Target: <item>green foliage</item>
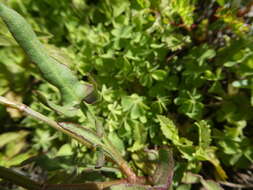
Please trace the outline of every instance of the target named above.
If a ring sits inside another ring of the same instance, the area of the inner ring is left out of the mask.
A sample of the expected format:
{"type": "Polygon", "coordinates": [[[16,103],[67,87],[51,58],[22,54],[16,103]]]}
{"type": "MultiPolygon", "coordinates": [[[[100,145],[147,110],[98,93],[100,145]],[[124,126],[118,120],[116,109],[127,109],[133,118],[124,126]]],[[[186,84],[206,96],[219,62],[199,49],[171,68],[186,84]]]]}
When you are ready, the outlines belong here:
{"type": "MultiPolygon", "coordinates": [[[[37,38],[35,34],[29,24],[25,21],[23,17],[16,12],[11,9],[0,3],[0,15],[3,20],[7,26],[9,31],[11,32],[16,40],[25,52],[32,62],[36,63],[36,64],[42,73],[44,78],[49,82],[58,88],[61,93],[63,101],[64,106],[70,107],[79,104],[86,97],[91,93],[88,86],[85,86],[79,82],[77,78],[69,69],[69,68],[62,64],[56,59],[47,54],[47,51],[43,47],[37,38]]],[[[55,107],[55,109],[60,110],[60,108],[55,107]]]]}
{"type": "Polygon", "coordinates": [[[186,187],[184,188],[189,189],[190,186],[191,188],[191,184],[199,183],[200,182],[203,186],[205,189],[210,190],[221,190],[223,189],[219,184],[212,180],[206,180],[202,177],[199,175],[194,174],[190,173],[185,173],[185,174],[182,180],[184,181],[184,183],[188,184],[188,188],[187,186],[180,186],[182,187],[186,187]]]}
{"type": "MultiPolygon", "coordinates": [[[[108,138],[129,162],[133,169],[140,175],[149,175],[148,171],[153,165],[144,158],[152,156],[149,151],[157,152],[151,148],[170,146],[175,156],[175,175],[173,184],[176,189],[189,189],[194,188],[185,176],[189,172],[198,174],[194,183],[198,183],[208,189],[221,189],[215,181],[219,179],[231,181],[231,176],[239,171],[246,171],[253,162],[252,136],[253,112],[253,57],[252,18],[246,15],[239,17],[238,11],[248,6],[247,2],[219,0],[215,1],[187,0],[131,0],[99,0],[95,1],[81,0],[64,0],[58,1],[44,0],[8,1],[0,0],[16,10],[31,24],[33,29],[52,57],[72,69],[76,74],[78,81],[84,80],[94,85],[99,94],[100,99],[90,108],[90,112],[103,118],[103,126],[108,138]],[[203,176],[213,180],[204,180],[203,176]]],[[[82,182],[84,178],[81,179],[72,174],[81,174],[91,164],[95,165],[97,156],[89,148],[83,147],[63,135],[48,128],[45,124],[0,106],[1,133],[0,137],[1,153],[0,161],[2,165],[9,166],[19,165],[26,159],[27,165],[35,163],[34,172],[42,170],[49,172],[48,182],[64,183],[63,175],[72,177],[70,182],[82,182]],[[57,162],[50,165],[38,159],[34,161],[27,159],[47,151],[47,159],[57,162]],[[20,139],[20,147],[13,148],[13,138],[20,139]]],[[[34,109],[54,119],[59,118],[57,114],[40,103],[34,91],[40,91],[49,101],[45,105],[62,100],[57,89],[43,80],[41,74],[18,46],[4,24],[0,21],[0,95],[9,96],[20,102],[24,102],[34,109]]],[[[68,118],[59,112],[61,120],[74,122],[95,129],[92,122],[81,114],[77,113],[74,118],[68,118]]],[[[102,180],[123,177],[118,171],[107,175],[95,174],[102,180]]],[[[111,163],[107,163],[107,167],[112,167],[111,163]]]]}

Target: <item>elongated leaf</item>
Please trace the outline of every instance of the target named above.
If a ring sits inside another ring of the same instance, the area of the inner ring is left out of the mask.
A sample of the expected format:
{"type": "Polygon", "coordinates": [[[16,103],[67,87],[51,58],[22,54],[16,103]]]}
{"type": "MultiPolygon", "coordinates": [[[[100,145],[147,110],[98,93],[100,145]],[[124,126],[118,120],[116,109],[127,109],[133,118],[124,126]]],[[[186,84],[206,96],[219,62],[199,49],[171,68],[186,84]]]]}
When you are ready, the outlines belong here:
{"type": "Polygon", "coordinates": [[[78,111],[79,110],[73,107],[63,106],[61,106],[57,105],[47,99],[44,95],[44,94],[39,91],[37,91],[35,92],[37,96],[36,96],[41,103],[50,108],[58,113],[62,114],[66,116],[71,117],[77,115],[78,111]]]}
{"type": "Polygon", "coordinates": [[[103,146],[103,142],[102,142],[100,137],[96,135],[96,133],[90,129],[85,128],[73,123],[62,122],[58,124],[66,130],[67,130],[73,134],[81,138],[89,143],[94,146],[103,146]]]}
{"type": "Polygon", "coordinates": [[[16,42],[11,38],[9,38],[9,37],[2,34],[0,34],[0,46],[15,46],[16,44],[16,42]]]}
{"type": "Polygon", "coordinates": [[[211,131],[210,126],[206,121],[202,120],[198,122],[195,122],[195,124],[198,128],[199,134],[199,146],[203,147],[201,148],[206,148],[210,145],[211,141],[211,131]]]}
{"type": "Polygon", "coordinates": [[[5,6],[4,4],[0,3],[0,16],[4,21],[12,34],[19,44],[24,50],[30,59],[38,66],[44,77],[47,81],[57,87],[61,93],[63,102],[63,104],[71,106],[78,104],[86,97],[91,93],[90,86],[83,85],[72,72],[69,68],[50,56],[42,45],[33,31],[30,25],[26,22],[24,18],[15,11],[5,6]]]}
{"type": "Polygon", "coordinates": [[[21,139],[28,135],[28,132],[26,131],[20,131],[18,132],[8,132],[0,135],[0,148],[4,146],[9,143],[19,139],[21,139]]]}
{"type": "Polygon", "coordinates": [[[164,136],[170,140],[175,144],[179,144],[179,138],[178,131],[173,121],[170,119],[164,116],[160,115],[157,116],[157,117],[160,123],[161,129],[162,132],[164,136]]]}
{"type": "Polygon", "coordinates": [[[30,151],[23,153],[19,154],[11,159],[5,161],[4,160],[2,164],[8,167],[15,166],[20,164],[24,161],[33,156],[33,152],[31,151],[30,151]]]}

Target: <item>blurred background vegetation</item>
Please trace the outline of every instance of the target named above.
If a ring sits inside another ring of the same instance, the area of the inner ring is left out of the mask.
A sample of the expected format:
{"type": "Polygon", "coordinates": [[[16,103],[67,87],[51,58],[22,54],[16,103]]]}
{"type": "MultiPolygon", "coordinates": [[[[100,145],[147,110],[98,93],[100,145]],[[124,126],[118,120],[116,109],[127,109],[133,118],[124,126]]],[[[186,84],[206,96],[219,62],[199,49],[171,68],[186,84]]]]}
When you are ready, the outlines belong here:
{"type": "MultiPolygon", "coordinates": [[[[31,25],[52,56],[69,66],[81,79],[92,83],[96,86],[101,98],[94,106],[94,112],[105,119],[105,130],[109,138],[139,175],[151,175],[155,166],[146,160],[161,146],[168,145],[173,149],[175,162],[175,174],[173,182],[173,189],[184,190],[201,188],[200,184],[193,180],[189,180],[193,173],[215,181],[222,180],[251,187],[253,183],[253,51],[252,25],[253,15],[252,1],[241,0],[39,0],[0,0],[20,13],[31,25]]],[[[90,170],[96,161],[96,155],[93,150],[79,145],[77,142],[16,110],[0,106],[0,165],[14,168],[25,175],[40,182],[63,183],[61,182],[75,183],[91,180],[98,181],[123,177],[118,171],[100,172],[90,170]]],[[[29,60],[14,40],[2,21],[0,21],[0,94],[11,100],[24,103],[36,110],[52,118],[60,117],[38,102],[33,92],[39,90],[45,93],[48,98],[56,102],[60,100],[56,89],[43,80],[37,68],[29,60]]],[[[1,189],[22,189],[2,179],[0,185],[1,189]]],[[[80,116],[77,122],[82,123],[84,119],[80,116]]],[[[239,188],[222,186],[226,189],[239,188]]],[[[112,166],[110,162],[106,166],[112,166]]]]}

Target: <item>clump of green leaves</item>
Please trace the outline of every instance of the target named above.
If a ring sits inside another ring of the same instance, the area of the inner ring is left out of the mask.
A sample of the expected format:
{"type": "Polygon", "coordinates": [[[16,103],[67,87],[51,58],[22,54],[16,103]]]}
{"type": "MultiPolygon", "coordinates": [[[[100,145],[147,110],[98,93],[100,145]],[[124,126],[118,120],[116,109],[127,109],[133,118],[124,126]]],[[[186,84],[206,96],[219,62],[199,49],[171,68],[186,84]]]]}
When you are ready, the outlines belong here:
{"type": "MultiPolygon", "coordinates": [[[[92,108],[91,112],[104,118],[104,129],[110,139],[139,175],[149,175],[147,168],[153,165],[143,158],[153,156],[154,149],[167,145],[173,149],[175,157],[175,176],[173,181],[175,188],[191,189],[192,183],[188,183],[185,177],[190,172],[198,175],[196,182],[206,187],[203,176],[217,180],[233,181],[232,176],[239,170],[248,170],[253,161],[252,140],[253,90],[252,81],[253,69],[252,54],[253,50],[250,24],[253,24],[249,13],[239,17],[237,12],[249,6],[247,1],[242,2],[231,0],[227,1],[173,0],[160,0],[156,1],[146,0],[108,0],[102,1],[62,0],[56,3],[49,0],[38,1],[28,0],[24,2],[13,0],[7,3],[24,15],[43,42],[51,45],[58,52],[64,52],[65,56],[57,54],[63,60],[76,72],[79,79],[84,79],[94,84],[100,95],[100,99],[92,108]],[[67,61],[66,54],[73,62],[67,61]]],[[[2,58],[0,62],[0,94],[5,95],[12,92],[35,109],[55,119],[57,115],[37,102],[38,101],[26,92],[40,91],[55,102],[61,101],[55,88],[45,83],[41,78],[38,71],[26,58],[1,22],[0,54],[2,58]],[[37,85],[29,85],[30,80],[37,85]],[[14,75],[24,80],[15,79],[14,75]]],[[[73,142],[69,143],[66,137],[54,132],[41,123],[19,116],[22,125],[33,129],[30,133],[32,143],[26,145],[36,152],[50,150],[49,157],[53,158],[59,155],[74,153],[72,159],[81,163],[95,163],[95,154],[90,153],[89,149],[81,148],[73,142]],[[40,144],[42,134],[52,141],[40,144]]],[[[10,111],[0,107],[0,118],[8,116],[14,130],[18,130],[10,111]]],[[[62,170],[83,172],[83,168],[76,169],[66,162],[62,170]]],[[[80,115],[73,119],[79,123],[88,123],[84,116],[80,115]]],[[[51,176],[49,180],[53,180],[58,176],[59,168],[50,171],[51,176]]],[[[3,132],[11,130],[6,120],[3,132]]],[[[112,176],[102,176],[106,178],[122,177],[117,173],[112,176]]],[[[50,170],[44,166],[43,170],[50,170]]]]}

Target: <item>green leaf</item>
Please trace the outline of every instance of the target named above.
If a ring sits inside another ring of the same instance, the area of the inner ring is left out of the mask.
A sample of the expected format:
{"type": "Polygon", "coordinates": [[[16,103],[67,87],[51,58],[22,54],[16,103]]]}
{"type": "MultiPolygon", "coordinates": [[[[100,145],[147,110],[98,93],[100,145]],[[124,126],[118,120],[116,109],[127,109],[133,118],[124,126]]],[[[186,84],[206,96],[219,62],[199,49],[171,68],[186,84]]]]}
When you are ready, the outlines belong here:
{"type": "Polygon", "coordinates": [[[202,177],[201,182],[205,189],[210,190],[223,190],[223,188],[217,183],[211,180],[204,180],[202,177]]]}
{"type": "Polygon", "coordinates": [[[169,103],[170,102],[168,97],[157,97],[157,100],[152,104],[152,108],[156,109],[153,111],[157,110],[157,111],[160,115],[163,111],[167,111],[167,106],[169,103]]]}
{"type": "MultiPolygon", "coordinates": [[[[252,80],[253,72],[253,55],[252,20],[249,13],[241,15],[249,7],[250,1],[234,0],[211,0],[207,1],[187,0],[96,0],[26,1],[18,0],[2,1],[23,15],[36,33],[48,54],[56,65],[60,64],[61,69],[69,66],[79,82],[88,81],[95,85],[102,99],[91,105],[92,114],[86,115],[79,114],[80,105],[64,107],[65,102],[72,102],[73,96],[67,99],[72,92],[61,93],[47,81],[41,79],[39,70],[26,55],[11,36],[4,22],[0,21],[0,95],[5,95],[13,92],[19,96],[24,96],[23,101],[33,109],[57,121],[69,121],[95,129],[96,123],[92,115],[98,115],[104,119],[105,140],[93,130],[93,134],[106,144],[106,136],[115,146],[114,150],[125,154],[127,160],[138,176],[146,176],[150,179],[155,168],[155,159],[149,160],[147,149],[154,152],[161,149],[163,145],[169,144],[175,150],[177,162],[175,166],[174,189],[193,189],[198,187],[207,189],[200,182],[201,177],[196,177],[185,184],[181,180],[183,173],[189,171],[208,175],[211,180],[225,178],[225,169],[233,168],[228,177],[239,171],[248,170],[253,160],[252,146],[253,96],[252,80]],[[58,115],[48,109],[30,95],[39,90],[46,96],[45,104],[57,111],[58,115]],[[60,93],[67,98],[62,106],[60,93]],[[79,110],[70,118],[75,110],[79,110]],[[214,12],[215,19],[211,19],[214,12]]],[[[85,175],[86,164],[96,164],[97,154],[93,152],[101,148],[89,149],[59,133],[55,133],[45,125],[20,113],[22,117],[16,119],[10,116],[5,107],[0,107],[1,131],[0,136],[9,131],[17,133],[21,129],[29,127],[29,138],[15,141],[11,134],[8,142],[1,146],[0,163],[11,160],[28,150],[35,150],[35,155],[42,151],[50,155],[62,155],[60,159],[54,158],[34,163],[49,173],[47,181],[61,184],[70,179],[71,184],[82,179],[86,181],[101,181],[105,178],[109,181],[114,177],[121,179],[124,174],[115,173],[116,176],[97,171],[85,175]],[[63,162],[62,157],[72,162],[63,162]],[[49,164],[48,168],[42,164],[49,164]]],[[[65,74],[54,67],[58,75],[65,74]]],[[[83,97],[83,90],[78,91],[78,96],[83,97]]],[[[70,81],[68,88],[74,86],[70,81]]],[[[149,185],[149,190],[156,188],[149,185]]],[[[130,188],[128,183],[125,188],[130,188]]],[[[122,184],[115,188],[120,188],[122,184]]]]}
{"type": "Polygon", "coordinates": [[[160,124],[161,128],[161,130],[163,134],[165,137],[173,142],[173,144],[178,145],[179,143],[179,139],[178,130],[173,121],[170,119],[164,116],[160,115],[158,115],[157,118],[160,124]]]}
{"type": "Polygon", "coordinates": [[[182,181],[183,183],[192,184],[198,183],[200,182],[206,190],[223,190],[223,189],[219,184],[212,180],[205,180],[202,176],[195,174],[187,172],[188,173],[185,173],[183,178],[182,181]]]}
{"type": "Polygon", "coordinates": [[[13,158],[17,155],[21,153],[25,148],[27,146],[26,139],[16,139],[16,140],[12,142],[7,144],[6,147],[5,151],[5,155],[8,159],[13,158]]]}
{"type": "Polygon", "coordinates": [[[126,96],[122,97],[122,102],[121,100],[122,107],[124,111],[129,111],[132,119],[136,119],[139,118],[144,115],[144,113],[150,108],[146,105],[145,105],[143,97],[138,96],[137,94],[134,94],[130,96],[126,96]]]}
{"type": "Polygon", "coordinates": [[[189,172],[185,172],[183,178],[182,177],[182,182],[188,184],[193,184],[201,182],[200,181],[200,176],[199,175],[195,175],[195,174],[189,172]]]}
{"type": "Polygon", "coordinates": [[[0,135],[0,148],[1,148],[7,144],[12,142],[23,138],[29,134],[27,131],[21,131],[17,132],[8,132],[0,135]]]}
{"type": "Polygon", "coordinates": [[[126,151],[125,153],[125,148],[124,144],[122,140],[117,134],[117,133],[114,132],[110,132],[108,136],[108,138],[114,145],[122,155],[125,155],[126,151]]]}
{"type": "Polygon", "coordinates": [[[64,104],[70,107],[81,103],[82,100],[90,94],[92,90],[88,87],[83,85],[67,66],[62,64],[57,60],[50,56],[46,50],[42,45],[34,32],[31,27],[22,16],[12,9],[7,7],[2,3],[0,3],[0,15],[6,24],[8,28],[15,38],[16,40],[26,53],[31,60],[35,63],[42,73],[44,78],[50,83],[58,88],[61,93],[64,104]]]}
{"type": "Polygon", "coordinates": [[[114,5],[112,6],[113,10],[113,16],[116,17],[120,15],[125,11],[126,11],[130,4],[128,1],[120,0],[112,0],[114,1],[110,1],[106,2],[110,5],[114,5]]]}
{"type": "Polygon", "coordinates": [[[39,91],[35,91],[35,92],[37,96],[36,96],[41,103],[53,110],[60,114],[62,114],[68,117],[73,117],[77,115],[79,112],[80,114],[80,110],[76,109],[72,107],[66,106],[60,106],[48,100],[48,99],[43,93],[39,91]]]}
{"type": "Polygon", "coordinates": [[[129,151],[134,152],[144,148],[145,146],[145,145],[147,138],[147,131],[143,124],[137,123],[136,121],[134,122],[130,122],[132,123],[133,133],[133,140],[134,142],[132,146],[128,148],[129,151]]]}
{"type": "Polygon", "coordinates": [[[154,79],[159,81],[164,80],[167,74],[167,72],[163,70],[156,70],[152,72],[152,76],[154,79]]]}
{"type": "Polygon", "coordinates": [[[173,51],[179,50],[183,48],[182,47],[188,43],[190,43],[191,40],[190,40],[189,36],[184,36],[180,34],[175,34],[173,35],[168,36],[164,36],[163,35],[162,40],[167,47],[168,48],[169,48],[173,51]]]}
{"type": "Polygon", "coordinates": [[[227,179],[227,175],[223,168],[221,167],[220,162],[215,153],[216,149],[216,147],[210,147],[203,149],[200,147],[198,147],[195,153],[195,156],[198,160],[205,161],[205,160],[208,161],[213,164],[216,170],[218,175],[219,175],[220,179],[225,180],[227,179]]]}
{"type": "Polygon", "coordinates": [[[66,144],[62,145],[58,151],[56,156],[69,156],[73,154],[73,151],[71,146],[69,145],[71,144],[66,144]]]}
{"type": "Polygon", "coordinates": [[[177,190],[191,190],[191,185],[189,184],[181,184],[183,185],[179,185],[176,189],[177,190]]]}
{"type": "Polygon", "coordinates": [[[150,5],[150,1],[148,0],[134,0],[137,1],[138,4],[143,8],[148,8],[150,5]]]}
{"type": "Polygon", "coordinates": [[[172,2],[171,0],[171,5],[173,9],[171,10],[173,10],[179,14],[182,18],[185,24],[185,25],[190,26],[192,23],[193,25],[193,14],[194,8],[195,10],[194,3],[196,1],[186,0],[182,0],[184,1],[178,0],[173,0],[172,2]]]}
{"type": "Polygon", "coordinates": [[[225,5],[226,0],[216,0],[221,6],[225,5]]]}
{"type": "Polygon", "coordinates": [[[216,54],[216,52],[212,49],[207,49],[198,59],[199,65],[202,66],[205,62],[208,58],[209,59],[213,58],[216,54]]]}
{"type": "Polygon", "coordinates": [[[16,46],[17,45],[13,38],[12,38],[8,36],[6,36],[2,34],[0,34],[0,46],[16,46]]]}
{"type": "Polygon", "coordinates": [[[197,93],[196,89],[195,88],[192,92],[184,90],[180,92],[179,96],[174,100],[174,102],[175,104],[180,106],[178,109],[179,112],[183,113],[189,117],[193,119],[198,119],[202,116],[204,107],[203,103],[201,103],[202,97],[202,95],[197,93]]]}
{"type": "Polygon", "coordinates": [[[199,146],[203,148],[203,149],[207,148],[210,144],[212,139],[211,138],[211,130],[210,125],[206,122],[208,121],[202,120],[198,122],[193,123],[198,127],[199,139],[199,146]]]}
{"type": "Polygon", "coordinates": [[[104,147],[104,145],[101,138],[100,137],[96,135],[95,131],[91,130],[92,129],[85,128],[76,124],[72,123],[63,122],[59,123],[60,126],[68,131],[69,131],[73,134],[78,137],[79,136],[85,141],[86,141],[92,145],[95,146],[99,146],[104,147]]]}
{"type": "Polygon", "coordinates": [[[31,151],[27,151],[29,152],[21,153],[11,159],[6,161],[3,163],[1,163],[7,167],[16,166],[20,164],[24,161],[33,156],[33,152],[31,151]]]}

